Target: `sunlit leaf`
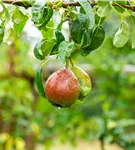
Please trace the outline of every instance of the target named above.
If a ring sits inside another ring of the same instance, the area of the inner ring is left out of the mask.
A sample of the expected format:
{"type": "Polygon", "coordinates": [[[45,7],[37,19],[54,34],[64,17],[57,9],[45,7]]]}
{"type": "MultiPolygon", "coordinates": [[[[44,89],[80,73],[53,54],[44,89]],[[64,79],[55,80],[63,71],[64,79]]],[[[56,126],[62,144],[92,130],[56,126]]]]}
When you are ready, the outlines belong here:
{"type": "Polygon", "coordinates": [[[4,36],[4,42],[8,42],[10,45],[13,41],[14,43],[14,41],[17,36],[13,29],[14,28],[8,28],[10,29],[6,29],[4,36]]]}
{"type": "Polygon", "coordinates": [[[74,45],[74,43],[70,43],[66,41],[64,41],[60,43],[58,53],[58,57],[64,64],[66,61],[68,56],[69,57],[73,51],[74,45]]]}
{"type": "Polygon", "coordinates": [[[4,18],[1,19],[5,22],[4,26],[5,25],[7,24],[7,21],[8,23],[10,19],[10,15],[7,9],[3,3],[1,0],[0,3],[4,11],[4,18]]]}
{"type": "Polygon", "coordinates": [[[54,22],[51,20],[50,20],[47,25],[48,26],[43,27],[40,31],[41,31],[42,35],[45,39],[47,39],[51,40],[54,35],[54,22]]]}
{"type": "Polygon", "coordinates": [[[53,48],[56,43],[56,40],[54,39],[49,40],[45,39],[46,40],[42,40],[42,42],[41,47],[40,47],[42,52],[44,56],[48,56],[51,52],[53,48]]]}
{"type": "Polygon", "coordinates": [[[21,23],[23,18],[24,18],[25,15],[17,8],[16,7],[13,11],[12,17],[12,21],[17,24],[20,24],[21,23]]]}
{"type": "Polygon", "coordinates": [[[97,15],[100,17],[104,17],[108,16],[111,9],[110,4],[109,3],[105,3],[105,4],[99,7],[97,11],[97,15]]]}
{"type": "Polygon", "coordinates": [[[44,17],[46,16],[47,12],[47,8],[45,6],[46,2],[45,4],[45,0],[44,2],[42,1],[38,1],[34,3],[32,7],[32,20],[35,24],[39,26],[43,24],[44,22],[44,17]]]}
{"type": "Polygon", "coordinates": [[[21,22],[18,24],[14,23],[14,27],[13,25],[14,29],[14,30],[19,36],[21,34],[24,28],[26,23],[28,20],[28,16],[25,15],[21,22]]]}
{"type": "Polygon", "coordinates": [[[121,22],[120,26],[114,37],[113,41],[113,45],[118,48],[122,47],[126,44],[129,39],[130,35],[130,30],[128,24],[125,22],[121,22]]]}

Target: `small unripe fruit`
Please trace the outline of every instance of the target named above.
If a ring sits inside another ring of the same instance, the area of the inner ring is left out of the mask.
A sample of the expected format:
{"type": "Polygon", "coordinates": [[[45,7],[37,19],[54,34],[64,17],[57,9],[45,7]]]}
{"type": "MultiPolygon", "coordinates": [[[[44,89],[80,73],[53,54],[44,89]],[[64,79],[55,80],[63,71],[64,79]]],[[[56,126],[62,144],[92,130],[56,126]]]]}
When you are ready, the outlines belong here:
{"type": "Polygon", "coordinates": [[[47,99],[54,105],[58,107],[66,107],[70,106],[78,99],[80,92],[80,86],[79,82],[77,78],[70,68],[63,68],[53,73],[48,79],[46,83],[45,91],[47,99]]]}

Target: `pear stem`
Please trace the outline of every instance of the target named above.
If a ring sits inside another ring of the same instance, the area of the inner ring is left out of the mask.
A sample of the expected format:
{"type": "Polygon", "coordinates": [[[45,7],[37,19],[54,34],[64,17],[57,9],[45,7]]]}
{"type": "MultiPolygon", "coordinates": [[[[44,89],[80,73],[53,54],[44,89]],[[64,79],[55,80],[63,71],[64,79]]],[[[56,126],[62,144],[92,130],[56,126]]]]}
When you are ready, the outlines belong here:
{"type": "Polygon", "coordinates": [[[74,64],[72,60],[71,56],[67,58],[69,59],[72,66],[73,68],[74,64]]]}
{"type": "Polygon", "coordinates": [[[66,68],[69,68],[69,59],[67,58],[66,64],[66,68]]]}

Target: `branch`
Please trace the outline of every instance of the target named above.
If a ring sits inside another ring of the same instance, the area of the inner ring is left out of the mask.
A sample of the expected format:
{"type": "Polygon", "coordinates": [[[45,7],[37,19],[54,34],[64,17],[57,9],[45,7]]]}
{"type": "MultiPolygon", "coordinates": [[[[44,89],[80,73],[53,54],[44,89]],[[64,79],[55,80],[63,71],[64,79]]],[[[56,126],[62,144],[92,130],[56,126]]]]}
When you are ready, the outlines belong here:
{"type": "Polygon", "coordinates": [[[32,3],[34,3],[34,0],[29,1],[31,2],[27,1],[29,2],[25,1],[25,2],[22,0],[2,0],[3,3],[16,5],[19,6],[23,6],[21,7],[27,8],[32,7],[32,3]]]}
{"type": "MultiPolygon", "coordinates": [[[[80,6],[79,2],[63,2],[62,6],[64,7],[71,6],[80,6]]],[[[135,11],[135,6],[125,5],[114,3],[116,4],[111,4],[114,6],[120,6],[124,8],[131,9],[129,10],[135,11]]],[[[96,4],[97,5],[98,4],[94,2],[91,1],[93,0],[88,0],[88,2],[92,2],[91,4],[93,8],[96,4]]]]}
{"type": "MultiPolygon", "coordinates": [[[[11,4],[21,6],[27,8],[31,7],[33,2],[35,1],[33,0],[31,0],[29,3],[29,0],[26,4],[26,0],[24,3],[23,0],[2,0],[3,3],[11,4]]],[[[73,6],[80,6],[79,2],[75,1],[77,2],[63,2],[62,7],[73,6]]],[[[135,6],[125,5],[114,3],[116,4],[111,4],[114,6],[120,6],[124,8],[131,9],[129,10],[135,11],[135,6]]],[[[91,6],[92,4],[92,7],[98,4],[92,1],[94,0],[89,0],[87,1],[91,3],[92,2],[91,6]]]]}
{"type": "MultiPolygon", "coordinates": [[[[80,4],[77,0],[76,2],[63,2],[62,6],[64,7],[73,6],[80,6],[80,4]]],[[[91,2],[92,7],[98,4],[93,1],[95,0],[87,0],[90,4],[91,2]]]]}
{"type": "Polygon", "coordinates": [[[114,3],[116,4],[111,4],[114,6],[121,6],[121,7],[129,9],[135,12],[135,6],[125,5],[114,3]]]}

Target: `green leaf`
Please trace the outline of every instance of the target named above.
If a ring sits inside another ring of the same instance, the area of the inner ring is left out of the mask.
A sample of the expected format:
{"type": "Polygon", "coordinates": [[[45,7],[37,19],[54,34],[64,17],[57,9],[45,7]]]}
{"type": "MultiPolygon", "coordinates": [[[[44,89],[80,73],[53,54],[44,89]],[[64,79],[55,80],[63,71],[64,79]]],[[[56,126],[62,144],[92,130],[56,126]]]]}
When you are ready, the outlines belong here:
{"type": "Polygon", "coordinates": [[[54,22],[51,20],[50,20],[47,25],[46,27],[45,25],[45,27],[41,29],[42,36],[46,39],[50,39],[48,40],[52,39],[52,38],[54,35],[54,22]]]}
{"type": "Polygon", "coordinates": [[[80,13],[74,22],[73,20],[73,22],[71,28],[71,35],[74,42],[80,44],[82,39],[82,36],[85,30],[84,27],[86,25],[83,25],[87,22],[85,16],[83,20],[81,16],[80,18],[80,13]]]}
{"type": "Polygon", "coordinates": [[[75,9],[75,7],[72,7],[68,6],[67,8],[69,12],[69,14],[72,20],[73,20],[77,17],[78,13],[75,9]]]}
{"type": "Polygon", "coordinates": [[[51,54],[57,54],[58,53],[58,49],[61,42],[65,40],[65,38],[61,31],[57,30],[55,31],[56,41],[57,41],[53,48],[51,52],[51,54]]]}
{"type": "Polygon", "coordinates": [[[132,33],[132,49],[135,48],[135,30],[133,30],[132,33]]]}
{"type": "Polygon", "coordinates": [[[4,15],[2,19],[3,22],[4,20],[5,24],[3,25],[5,25],[9,22],[10,18],[10,15],[7,9],[1,0],[0,3],[4,11],[4,15]]]}
{"type": "Polygon", "coordinates": [[[97,26],[93,33],[92,38],[90,45],[86,47],[81,50],[81,54],[84,56],[86,56],[92,51],[100,47],[102,44],[105,38],[105,32],[102,26],[97,26]]]}
{"type": "Polygon", "coordinates": [[[119,6],[113,6],[119,13],[123,13],[125,10],[122,6],[118,5],[119,6]]]}
{"type": "Polygon", "coordinates": [[[57,44],[61,44],[60,43],[65,40],[65,38],[61,31],[57,30],[56,29],[55,34],[57,40],[57,44]]]}
{"type": "Polygon", "coordinates": [[[92,30],[86,30],[83,35],[83,43],[81,47],[84,48],[88,46],[88,44],[89,46],[92,39],[92,32],[93,34],[92,30]]]}
{"type": "Polygon", "coordinates": [[[35,77],[35,83],[37,87],[39,93],[42,97],[46,98],[44,88],[42,81],[42,68],[41,67],[37,69],[35,77]]]}
{"type": "Polygon", "coordinates": [[[52,50],[52,49],[54,46],[56,42],[54,39],[49,40],[47,39],[43,39],[37,43],[34,49],[34,53],[36,58],[40,60],[46,59],[44,58],[49,55],[52,50]]]}
{"type": "Polygon", "coordinates": [[[53,48],[56,43],[56,40],[54,39],[49,40],[47,39],[43,39],[42,42],[41,47],[40,47],[42,52],[44,56],[44,57],[48,56],[51,52],[53,48]]]}
{"type": "Polygon", "coordinates": [[[78,0],[78,1],[83,8],[86,14],[89,19],[89,29],[92,29],[94,27],[95,23],[95,19],[93,10],[90,4],[87,0],[83,0],[82,2],[82,0],[78,0]]]}
{"type": "Polygon", "coordinates": [[[41,60],[45,59],[44,55],[41,53],[41,41],[37,43],[34,48],[34,54],[37,59],[41,60]]]}
{"type": "Polygon", "coordinates": [[[14,41],[17,36],[13,29],[14,28],[10,28],[6,30],[5,33],[4,38],[4,42],[6,42],[10,44],[13,42],[14,42],[14,41]]]}
{"type": "Polygon", "coordinates": [[[46,2],[44,1],[39,1],[41,2],[37,1],[39,2],[35,2],[32,7],[32,20],[39,29],[43,28],[48,23],[51,18],[53,14],[53,9],[48,5],[49,6],[45,6],[46,2]]]}
{"type": "Polygon", "coordinates": [[[16,7],[13,11],[12,17],[12,21],[17,24],[21,23],[21,22],[25,15],[18,9],[16,7]]]}
{"type": "Polygon", "coordinates": [[[102,25],[105,19],[105,17],[101,17],[103,18],[99,17],[96,13],[95,15],[95,24],[100,25],[102,25]]]}
{"type": "Polygon", "coordinates": [[[86,14],[85,11],[81,5],[79,12],[82,14],[86,14]]]}
{"type": "Polygon", "coordinates": [[[89,44],[88,46],[81,49],[81,54],[82,56],[86,56],[90,54],[89,53],[93,50],[91,50],[89,44]]]}
{"type": "Polygon", "coordinates": [[[35,24],[35,25],[39,26],[43,24],[44,22],[44,18],[47,14],[47,10],[48,11],[46,7],[45,6],[46,2],[44,1],[45,2],[41,1],[38,1],[34,3],[32,7],[32,20],[35,24]]]}
{"type": "Polygon", "coordinates": [[[19,24],[14,23],[13,27],[15,32],[18,34],[16,35],[20,35],[22,32],[24,28],[26,23],[28,20],[29,19],[27,15],[25,15],[22,20],[19,24]]]}
{"type": "Polygon", "coordinates": [[[68,41],[64,41],[60,43],[58,53],[58,59],[62,61],[64,64],[66,61],[68,56],[69,57],[73,51],[74,45],[73,41],[72,43],[66,42],[68,41]]]}
{"type": "Polygon", "coordinates": [[[104,5],[105,4],[109,2],[107,1],[102,1],[98,0],[97,4],[100,6],[104,5]]]}
{"type": "Polygon", "coordinates": [[[105,3],[105,4],[99,7],[97,11],[97,15],[100,17],[104,17],[108,16],[111,9],[110,4],[109,3],[105,3]]]}
{"type": "Polygon", "coordinates": [[[14,21],[14,26],[13,24],[14,29],[18,36],[19,35],[20,35],[23,30],[26,23],[28,19],[28,16],[23,14],[19,9],[15,8],[13,11],[12,18],[13,23],[14,21]]]}
{"type": "Polygon", "coordinates": [[[4,42],[3,41],[4,34],[4,30],[3,27],[0,27],[0,43],[4,42]]]}
{"type": "Polygon", "coordinates": [[[93,33],[92,40],[90,45],[90,49],[93,50],[94,50],[100,47],[102,44],[105,38],[105,32],[102,26],[97,26],[93,33]]]}
{"type": "Polygon", "coordinates": [[[134,31],[135,25],[135,16],[131,15],[132,23],[133,21],[132,34],[132,49],[135,48],[135,29],[134,31]]]}
{"type": "Polygon", "coordinates": [[[132,28],[132,36],[131,41],[132,49],[135,48],[135,29],[134,31],[135,25],[135,16],[131,15],[130,17],[131,17],[133,25],[132,28]]]}
{"type": "Polygon", "coordinates": [[[61,31],[62,29],[63,22],[60,22],[57,27],[57,30],[61,31]]]}
{"type": "Polygon", "coordinates": [[[124,1],[120,0],[113,0],[113,3],[117,3],[121,5],[126,5],[127,4],[127,0],[122,0],[124,1]]]}
{"type": "Polygon", "coordinates": [[[133,15],[131,15],[131,19],[132,19],[134,26],[135,24],[135,16],[133,15]]]}
{"type": "Polygon", "coordinates": [[[113,45],[118,48],[122,47],[126,44],[129,39],[130,35],[130,31],[129,27],[127,23],[123,21],[124,22],[121,22],[120,26],[114,37],[113,41],[113,45]]]}
{"type": "Polygon", "coordinates": [[[88,29],[89,25],[89,21],[87,16],[84,14],[79,14],[77,18],[79,21],[83,29],[88,29]]]}
{"type": "Polygon", "coordinates": [[[35,2],[34,0],[23,0],[22,2],[25,7],[29,7],[33,5],[35,2]]]}
{"type": "Polygon", "coordinates": [[[47,24],[50,20],[53,15],[53,10],[49,5],[47,8],[47,13],[44,17],[43,20],[44,20],[42,24],[37,27],[40,29],[47,25],[47,24]]]}

